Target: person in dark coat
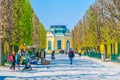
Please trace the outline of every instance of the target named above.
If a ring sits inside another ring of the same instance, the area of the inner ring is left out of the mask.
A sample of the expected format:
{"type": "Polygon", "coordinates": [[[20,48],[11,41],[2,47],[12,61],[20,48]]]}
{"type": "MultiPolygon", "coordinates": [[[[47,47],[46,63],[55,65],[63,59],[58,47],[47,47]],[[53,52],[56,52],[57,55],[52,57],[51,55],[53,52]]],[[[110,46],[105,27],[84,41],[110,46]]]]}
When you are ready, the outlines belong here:
{"type": "Polygon", "coordinates": [[[54,51],[52,51],[51,58],[51,59],[55,59],[55,55],[54,51]]]}
{"type": "Polygon", "coordinates": [[[44,50],[44,58],[46,58],[46,52],[44,50]]]}
{"type": "Polygon", "coordinates": [[[70,60],[70,64],[72,65],[72,63],[74,55],[73,51],[70,50],[68,54],[68,56],[70,60]]]}
{"type": "Polygon", "coordinates": [[[10,68],[11,69],[15,70],[15,53],[13,51],[11,55],[12,56],[12,60],[10,68]]]}
{"type": "Polygon", "coordinates": [[[41,58],[40,54],[41,56],[40,52],[37,52],[36,55],[37,64],[39,61],[40,56],[41,58]]]}

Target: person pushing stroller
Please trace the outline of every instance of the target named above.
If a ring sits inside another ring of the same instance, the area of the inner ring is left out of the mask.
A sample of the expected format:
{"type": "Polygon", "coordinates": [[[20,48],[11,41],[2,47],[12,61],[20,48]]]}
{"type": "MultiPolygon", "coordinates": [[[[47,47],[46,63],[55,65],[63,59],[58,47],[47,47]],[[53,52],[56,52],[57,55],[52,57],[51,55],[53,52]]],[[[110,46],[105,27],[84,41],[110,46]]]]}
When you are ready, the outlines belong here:
{"type": "Polygon", "coordinates": [[[25,68],[24,66],[23,70],[28,70],[26,69],[31,70],[32,70],[32,68],[30,62],[30,55],[28,54],[28,50],[26,50],[25,59],[24,57],[24,62],[23,63],[25,64],[25,68]]]}

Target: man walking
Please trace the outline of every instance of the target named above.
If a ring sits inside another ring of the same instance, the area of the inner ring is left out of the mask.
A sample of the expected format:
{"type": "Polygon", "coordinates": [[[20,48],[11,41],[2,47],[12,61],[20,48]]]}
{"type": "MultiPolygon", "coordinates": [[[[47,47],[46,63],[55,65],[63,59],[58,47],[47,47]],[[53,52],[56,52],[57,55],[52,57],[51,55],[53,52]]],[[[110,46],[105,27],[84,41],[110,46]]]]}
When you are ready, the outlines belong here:
{"type": "Polygon", "coordinates": [[[72,64],[72,63],[74,55],[73,51],[70,50],[68,54],[70,61],[71,66],[72,64]]]}
{"type": "Polygon", "coordinates": [[[55,59],[55,52],[53,50],[51,54],[51,59],[55,59]]]}

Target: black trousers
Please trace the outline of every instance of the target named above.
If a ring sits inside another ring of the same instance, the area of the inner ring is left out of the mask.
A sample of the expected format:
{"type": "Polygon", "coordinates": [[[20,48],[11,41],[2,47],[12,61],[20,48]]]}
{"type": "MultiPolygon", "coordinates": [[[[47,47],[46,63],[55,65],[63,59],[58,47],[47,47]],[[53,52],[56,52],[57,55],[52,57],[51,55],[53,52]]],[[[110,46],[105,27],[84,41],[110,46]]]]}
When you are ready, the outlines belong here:
{"type": "Polygon", "coordinates": [[[12,69],[12,67],[15,71],[15,61],[13,61],[11,66],[10,69],[12,69]]]}

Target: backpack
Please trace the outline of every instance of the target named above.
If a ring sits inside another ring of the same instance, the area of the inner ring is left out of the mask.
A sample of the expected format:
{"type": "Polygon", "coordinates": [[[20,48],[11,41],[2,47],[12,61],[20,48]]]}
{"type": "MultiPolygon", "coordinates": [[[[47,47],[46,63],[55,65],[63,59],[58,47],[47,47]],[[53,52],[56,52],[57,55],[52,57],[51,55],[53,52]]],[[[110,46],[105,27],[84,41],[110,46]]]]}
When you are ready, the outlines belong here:
{"type": "Polygon", "coordinates": [[[13,56],[11,54],[8,58],[8,61],[11,62],[13,61],[13,56]]]}
{"type": "Polygon", "coordinates": [[[71,50],[69,53],[69,57],[73,58],[74,56],[74,54],[71,50]]]}

